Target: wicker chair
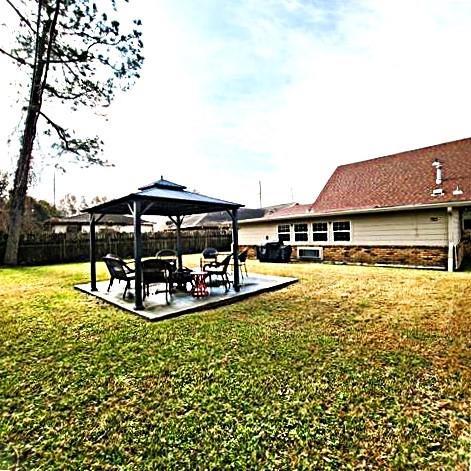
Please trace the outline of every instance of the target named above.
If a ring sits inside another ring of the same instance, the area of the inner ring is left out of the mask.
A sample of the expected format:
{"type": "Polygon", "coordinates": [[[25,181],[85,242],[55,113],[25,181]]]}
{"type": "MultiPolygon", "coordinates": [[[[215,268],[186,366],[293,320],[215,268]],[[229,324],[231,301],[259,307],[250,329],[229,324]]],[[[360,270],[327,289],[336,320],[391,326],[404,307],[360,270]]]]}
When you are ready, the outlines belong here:
{"type": "Polygon", "coordinates": [[[169,262],[172,266],[174,272],[177,268],[177,258],[178,256],[176,251],[171,249],[162,249],[157,252],[155,256],[156,259],[163,260],[169,262]]]}
{"type": "Polygon", "coordinates": [[[200,267],[202,268],[207,264],[215,262],[217,262],[218,252],[218,250],[214,248],[208,247],[203,250],[201,254],[200,263],[200,267]]]}
{"type": "Polygon", "coordinates": [[[215,261],[203,265],[203,271],[206,271],[209,275],[209,286],[219,286],[221,283],[225,288],[226,292],[229,290],[231,281],[229,279],[227,271],[232,257],[232,255],[228,255],[220,262],[215,261]],[[220,280],[215,280],[211,279],[215,276],[220,278],[220,280]]]}
{"type": "Polygon", "coordinates": [[[128,266],[122,259],[112,254],[108,254],[102,259],[105,263],[110,274],[110,280],[107,291],[108,293],[113,283],[114,279],[126,281],[126,284],[123,295],[123,299],[125,299],[127,290],[130,288],[131,281],[135,280],[135,271],[128,266]]]}
{"type": "Polygon", "coordinates": [[[164,289],[157,289],[153,294],[165,293],[166,303],[170,304],[169,298],[172,293],[172,273],[173,271],[172,266],[168,261],[155,259],[150,259],[142,261],[143,287],[143,299],[149,295],[149,288],[151,284],[156,284],[163,285],[164,289]]]}
{"type": "MultiPolygon", "coordinates": [[[[244,278],[244,271],[245,273],[245,277],[248,277],[248,275],[246,263],[248,256],[248,249],[246,249],[238,254],[238,263],[241,276],[244,278]]],[[[231,266],[233,266],[234,265],[234,261],[232,259],[231,266]]]]}

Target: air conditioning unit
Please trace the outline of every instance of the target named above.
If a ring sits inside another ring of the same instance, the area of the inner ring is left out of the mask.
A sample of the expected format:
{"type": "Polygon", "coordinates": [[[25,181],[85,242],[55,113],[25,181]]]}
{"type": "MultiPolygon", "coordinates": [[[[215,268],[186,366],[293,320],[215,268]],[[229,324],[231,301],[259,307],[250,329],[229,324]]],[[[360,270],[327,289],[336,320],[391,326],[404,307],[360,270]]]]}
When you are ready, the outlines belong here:
{"type": "Polygon", "coordinates": [[[309,260],[322,261],[323,259],[323,248],[321,247],[299,247],[298,250],[298,259],[309,260]]]}

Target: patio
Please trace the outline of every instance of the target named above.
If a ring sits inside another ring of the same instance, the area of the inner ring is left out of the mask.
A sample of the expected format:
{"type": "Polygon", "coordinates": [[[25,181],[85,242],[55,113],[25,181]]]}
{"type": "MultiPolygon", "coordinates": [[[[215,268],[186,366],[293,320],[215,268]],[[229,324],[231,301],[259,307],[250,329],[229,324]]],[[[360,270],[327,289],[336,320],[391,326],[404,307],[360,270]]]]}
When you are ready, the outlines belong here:
{"type": "Polygon", "coordinates": [[[238,210],[244,205],[211,197],[186,190],[185,186],[167,180],[161,179],[141,187],[138,191],[84,210],[90,217],[90,283],[77,285],[75,288],[125,310],[139,315],[147,320],[159,320],[187,313],[208,309],[235,302],[255,294],[284,287],[298,280],[291,278],[284,278],[259,275],[243,278],[239,258],[244,254],[239,254],[238,235],[238,210]],[[191,214],[226,211],[232,220],[232,243],[231,252],[225,254],[224,261],[218,261],[217,254],[212,264],[206,265],[200,264],[200,271],[190,273],[183,265],[183,253],[181,245],[181,227],[185,217],[191,214]],[[134,247],[133,268],[128,267],[122,258],[125,254],[108,254],[103,258],[111,276],[111,285],[113,280],[123,280],[130,289],[126,298],[123,293],[124,287],[116,282],[108,293],[108,282],[97,281],[96,268],[97,261],[106,254],[98,254],[96,246],[96,225],[104,216],[112,214],[132,214],[134,221],[134,247]],[[162,260],[157,253],[154,259],[148,259],[155,254],[144,253],[141,232],[141,219],[142,215],[167,216],[176,226],[176,243],[173,261],[162,260]],[[184,292],[174,292],[168,304],[164,293],[155,294],[155,288],[145,298],[143,288],[150,283],[164,283],[166,294],[170,293],[171,279],[186,283],[190,280],[193,287],[192,294],[184,292]],[[214,276],[229,289],[213,286],[206,293],[205,279],[214,276]],[[203,280],[202,292],[198,292],[199,280],[203,280]],[[229,280],[228,268],[232,262],[231,280],[229,280]]]}
{"type": "Polygon", "coordinates": [[[122,296],[124,284],[115,283],[107,293],[108,281],[97,281],[97,291],[92,291],[89,283],[76,285],[75,288],[80,291],[94,296],[121,309],[139,316],[150,321],[156,321],[179,316],[185,314],[212,309],[237,302],[249,297],[266,292],[280,289],[299,281],[295,278],[271,276],[256,274],[248,276],[244,279],[239,291],[235,291],[232,287],[226,294],[224,287],[209,287],[210,295],[203,298],[195,298],[191,294],[179,291],[172,295],[170,304],[166,304],[165,293],[151,294],[143,301],[144,309],[136,310],[134,306],[135,297],[134,287],[129,291],[130,295],[123,300],[122,296]]]}

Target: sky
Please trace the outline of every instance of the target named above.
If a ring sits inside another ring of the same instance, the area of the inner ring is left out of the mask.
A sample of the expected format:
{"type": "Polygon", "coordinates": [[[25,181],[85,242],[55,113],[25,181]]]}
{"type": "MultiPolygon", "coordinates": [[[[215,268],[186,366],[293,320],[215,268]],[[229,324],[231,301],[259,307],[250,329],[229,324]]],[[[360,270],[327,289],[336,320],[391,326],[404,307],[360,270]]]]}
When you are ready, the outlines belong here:
{"type": "MultiPolygon", "coordinates": [[[[97,195],[117,198],[161,176],[208,195],[258,208],[260,180],[263,206],[294,201],[311,204],[335,168],[339,165],[471,136],[471,1],[434,0],[177,0],[131,0],[129,9],[121,14],[142,18],[145,62],[140,79],[130,91],[120,94],[109,109],[107,120],[93,114],[65,115],[81,134],[98,132],[105,142],[104,157],[116,165],[112,168],[67,166],[67,173],[56,172],[56,201],[67,193],[90,198],[97,195]]],[[[0,56],[0,169],[13,169],[17,158],[16,129],[21,129],[21,105],[16,100],[16,85],[23,76],[4,56],[0,56]]],[[[30,192],[35,197],[53,201],[53,169],[48,163],[48,148],[41,148],[35,155],[35,180],[30,192]]],[[[4,4],[0,8],[0,23],[16,21],[4,4]]]]}

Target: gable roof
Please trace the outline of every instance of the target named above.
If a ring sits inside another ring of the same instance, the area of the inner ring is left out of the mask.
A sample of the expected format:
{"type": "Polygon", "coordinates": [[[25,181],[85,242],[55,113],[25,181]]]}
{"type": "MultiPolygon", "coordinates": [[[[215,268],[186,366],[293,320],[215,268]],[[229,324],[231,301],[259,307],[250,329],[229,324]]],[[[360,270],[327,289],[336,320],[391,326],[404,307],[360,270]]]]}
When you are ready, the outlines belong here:
{"type": "Polygon", "coordinates": [[[295,203],[288,206],[279,209],[275,211],[268,215],[267,215],[266,219],[275,219],[292,216],[298,215],[300,216],[305,215],[310,213],[311,211],[312,204],[303,204],[295,203]]]}
{"type": "MultiPolygon", "coordinates": [[[[227,211],[218,211],[220,212],[215,212],[191,215],[185,217],[182,224],[182,229],[199,228],[208,228],[212,227],[216,228],[221,226],[230,225],[232,221],[227,211]]],[[[241,221],[259,218],[266,216],[286,207],[292,206],[294,203],[289,203],[283,204],[259,208],[240,208],[238,212],[238,220],[241,221]]],[[[168,227],[172,229],[176,226],[168,220],[168,227]]]]}
{"type": "Polygon", "coordinates": [[[341,211],[420,205],[428,205],[451,202],[471,201],[471,138],[455,141],[345,165],[337,167],[311,208],[313,214],[341,211]],[[432,191],[439,186],[435,184],[436,170],[432,165],[437,158],[442,165],[443,182],[440,186],[444,191],[443,196],[432,196],[432,191]],[[464,192],[460,195],[452,195],[457,185],[464,192]]]}

